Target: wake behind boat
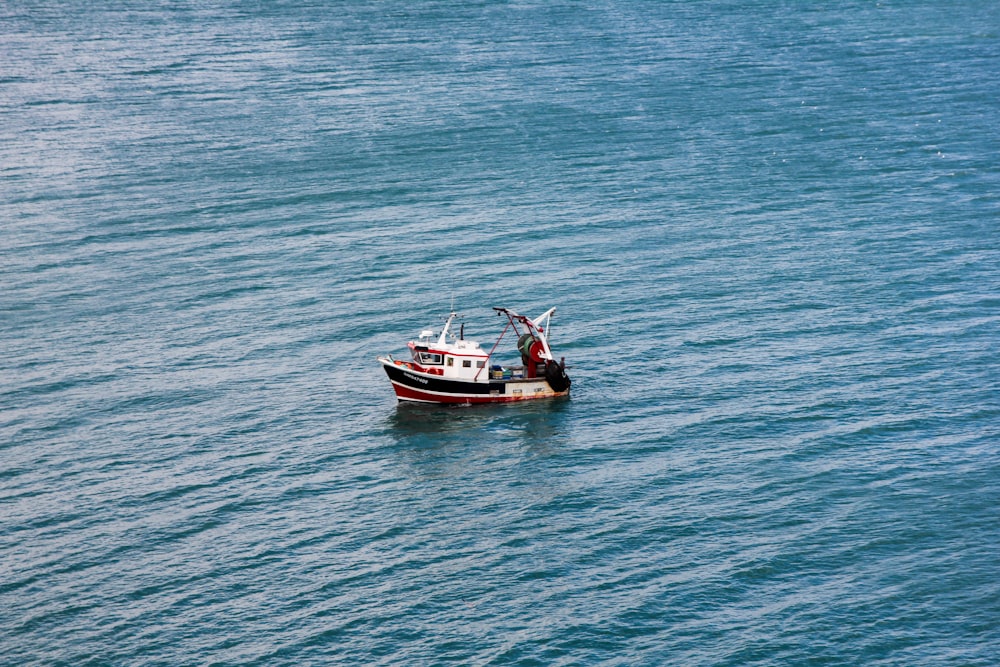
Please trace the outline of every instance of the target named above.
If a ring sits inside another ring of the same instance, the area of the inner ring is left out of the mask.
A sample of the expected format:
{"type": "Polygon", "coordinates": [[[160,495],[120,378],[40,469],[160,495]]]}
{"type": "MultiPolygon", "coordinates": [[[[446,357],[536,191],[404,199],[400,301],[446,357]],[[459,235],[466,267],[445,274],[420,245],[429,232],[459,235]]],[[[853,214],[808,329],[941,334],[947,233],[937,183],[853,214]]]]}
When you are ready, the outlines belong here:
{"type": "Polygon", "coordinates": [[[384,368],[399,400],[443,404],[497,403],[568,396],[571,383],[564,360],[556,361],[549,344],[549,329],[554,306],[533,320],[506,308],[493,307],[499,316],[507,316],[507,324],[488,353],[477,343],[464,338],[464,324],[457,336],[450,330],[458,313],[451,312],[439,334],[430,329],[422,331],[418,340],[409,342],[410,359],[394,359],[391,354],[376,358],[384,368]],[[493,363],[494,354],[504,337],[511,328],[517,337],[516,346],[521,355],[521,365],[509,366],[493,363]]]}

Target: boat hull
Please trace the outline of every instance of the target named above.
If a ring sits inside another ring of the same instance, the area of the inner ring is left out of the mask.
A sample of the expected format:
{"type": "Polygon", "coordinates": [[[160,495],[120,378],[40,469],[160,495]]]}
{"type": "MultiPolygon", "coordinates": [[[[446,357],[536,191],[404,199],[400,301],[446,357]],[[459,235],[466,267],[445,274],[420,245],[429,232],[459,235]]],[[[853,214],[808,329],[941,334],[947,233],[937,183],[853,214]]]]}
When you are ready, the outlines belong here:
{"type": "Polygon", "coordinates": [[[569,389],[559,392],[554,391],[545,378],[517,379],[484,382],[449,379],[417,371],[405,362],[379,357],[379,362],[383,365],[398,399],[404,401],[445,404],[502,403],[564,397],[569,395],[569,389]]]}

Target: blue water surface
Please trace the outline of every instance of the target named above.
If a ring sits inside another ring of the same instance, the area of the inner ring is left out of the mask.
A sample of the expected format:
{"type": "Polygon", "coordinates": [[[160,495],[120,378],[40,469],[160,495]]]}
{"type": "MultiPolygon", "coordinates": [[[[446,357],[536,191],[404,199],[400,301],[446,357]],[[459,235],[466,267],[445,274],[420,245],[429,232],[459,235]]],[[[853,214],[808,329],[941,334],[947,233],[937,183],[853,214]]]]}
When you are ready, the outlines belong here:
{"type": "Polygon", "coordinates": [[[1000,651],[1000,4],[973,1],[725,2],[522,1],[93,3],[13,0],[0,7],[0,664],[37,665],[997,665],[1000,651]],[[473,408],[398,405],[375,355],[402,352],[419,330],[440,325],[454,302],[470,337],[489,347],[502,327],[491,305],[535,315],[557,305],[551,340],[574,380],[571,400],[473,408]]]}

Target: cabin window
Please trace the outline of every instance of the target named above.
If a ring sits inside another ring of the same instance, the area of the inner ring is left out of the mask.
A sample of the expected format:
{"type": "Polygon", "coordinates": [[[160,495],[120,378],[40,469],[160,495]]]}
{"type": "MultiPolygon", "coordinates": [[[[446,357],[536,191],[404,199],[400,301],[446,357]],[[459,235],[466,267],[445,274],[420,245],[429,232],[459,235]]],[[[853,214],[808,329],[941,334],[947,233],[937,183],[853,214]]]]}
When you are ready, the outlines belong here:
{"type": "Polygon", "coordinates": [[[467,368],[471,368],[472,366],[471,360],[467,359],[463,361],[463,367],[467,368]]]}
{"type": "Polygon", "coordinates": [[[452,357],[447,357],[446,365],[450,367],[454,365],[454,358],[452,357]]]}
{"type": "Polygon", "coordinates": [[[479,368],[483,368],[485,365],[485,361],[483,360],[478,360],[476,363],[476,367],[479,368]]]}
{"type": "Polygon", "coordinates": [[[441,354],[432,353],[426,352],[421,352],[419,361],[423,364],[430,365],[441,365],[443,361],[441,354]]]}

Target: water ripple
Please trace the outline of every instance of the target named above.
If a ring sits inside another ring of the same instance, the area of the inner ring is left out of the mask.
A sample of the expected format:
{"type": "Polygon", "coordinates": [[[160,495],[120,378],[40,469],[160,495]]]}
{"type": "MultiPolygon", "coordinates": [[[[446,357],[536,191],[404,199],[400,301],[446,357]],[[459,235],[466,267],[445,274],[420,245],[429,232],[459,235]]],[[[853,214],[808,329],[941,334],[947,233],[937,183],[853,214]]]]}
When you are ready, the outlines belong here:
{"type": "Polygon", "coordinates": [[[347,2],[333,12],[318,3],[77,8],[48,2],[3,7],[5,71],[0,76],[0,278],[0,603],[0,650],[9,664],[729,664],[996,664],[1000,405],[997,360],[997,153],[996,10],[987,4],[718,5],[467,3],[434,0],[395,8],[347,2]],[[536,312],[558,305],[551,336],[574,378],[573,399],[537,405],[442,409],[397,404],[373,356],[404,350],[404,340],[445,317],[453,298],[472,338],[487,343],[498,329],[492,304],[536,312]]]}

